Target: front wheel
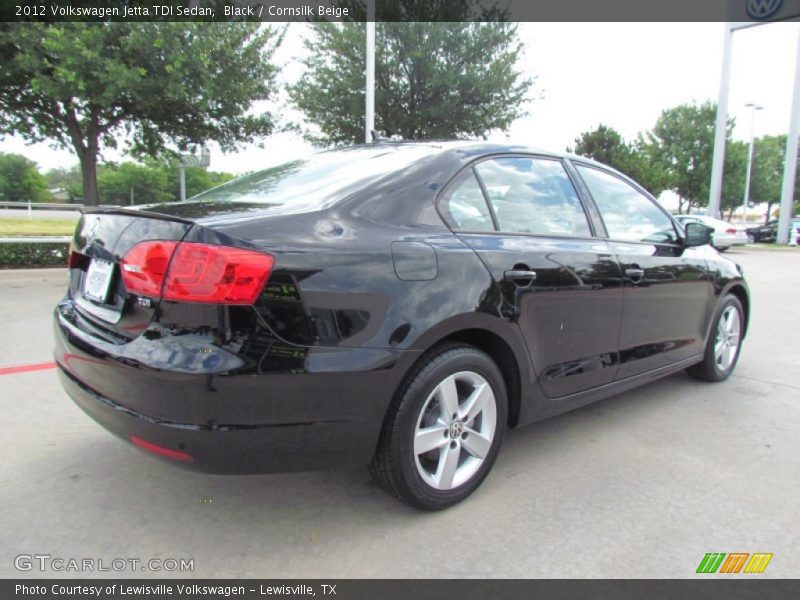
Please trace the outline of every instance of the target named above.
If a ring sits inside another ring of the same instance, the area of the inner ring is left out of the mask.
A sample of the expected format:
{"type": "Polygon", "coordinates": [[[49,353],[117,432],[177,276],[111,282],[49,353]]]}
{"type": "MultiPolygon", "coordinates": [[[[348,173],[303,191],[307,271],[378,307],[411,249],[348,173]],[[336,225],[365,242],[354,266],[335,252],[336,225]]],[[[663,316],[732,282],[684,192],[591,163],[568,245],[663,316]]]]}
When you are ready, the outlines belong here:
{"type": "Polygon", "coordinates": [[[371,469],[373,475],[384,488],[401,499],[423,510],[439,510],[453,505],[470,495],[482,482],[491,468],[498,452],[507,420],[507,401],[504,381],[498,368],[489,356],[473,347],[464,345],[448,345],[433,351],[414,367],[401,387],[387,416],[371,469]]]}
{"type": "Polygon", "coordinates": [[[714,325],[706,346],[703,361],[687,369],[688,373],[694,377],[707,381],[715,382],[727,379],[733,371],[737,363],[744,332],[744,312],[740,301],[733,294],[728,294],[722,299],[716,313],[714,325]]]}

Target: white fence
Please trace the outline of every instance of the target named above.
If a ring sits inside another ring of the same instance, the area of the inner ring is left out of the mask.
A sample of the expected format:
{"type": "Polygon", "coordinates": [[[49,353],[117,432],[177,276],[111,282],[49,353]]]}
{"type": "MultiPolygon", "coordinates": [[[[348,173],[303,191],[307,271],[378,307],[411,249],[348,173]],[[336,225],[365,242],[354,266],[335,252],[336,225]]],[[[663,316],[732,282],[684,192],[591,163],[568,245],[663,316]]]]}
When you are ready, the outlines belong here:
{"type": "MultiPolygon", "coordinates": [[[[86,206],[82,204],[52,203],[38,202],[22,202],[0,201],[0,209],[8,209],[25,210],[31,213],[35,210],[48,210],[71,211],[79,212],[86,206]]],[[[112,208],[118,205],[98,205],[102,208],[112,208]]]]}

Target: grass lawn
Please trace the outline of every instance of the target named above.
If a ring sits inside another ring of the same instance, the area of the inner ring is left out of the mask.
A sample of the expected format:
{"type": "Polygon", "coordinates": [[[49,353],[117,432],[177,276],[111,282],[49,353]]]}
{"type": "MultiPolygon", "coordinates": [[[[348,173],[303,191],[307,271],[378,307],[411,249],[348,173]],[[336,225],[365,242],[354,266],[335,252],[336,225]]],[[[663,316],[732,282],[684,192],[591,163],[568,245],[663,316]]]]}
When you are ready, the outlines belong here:
{"type": "Polygon", "coordinates": [[[71,236],[74,232],[79,215],[74,219],[38,219],[16,218],[0,218],[0,237],[61,236],[71,236]]]}

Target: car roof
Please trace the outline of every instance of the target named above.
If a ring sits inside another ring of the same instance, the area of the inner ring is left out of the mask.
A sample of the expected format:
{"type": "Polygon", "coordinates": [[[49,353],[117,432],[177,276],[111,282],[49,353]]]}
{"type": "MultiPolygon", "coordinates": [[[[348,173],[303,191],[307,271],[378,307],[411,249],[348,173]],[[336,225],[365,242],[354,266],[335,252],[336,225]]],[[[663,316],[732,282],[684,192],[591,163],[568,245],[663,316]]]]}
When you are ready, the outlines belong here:
{"type": "Polygon", "coordinates": [[[610,166],[587,157],[567,152],[560,152],[529,145],[473,140],[378,140],[370,144],[362,144],[349,147],[384,145],[401,147],[405,146],[426,147],[430,149],[432,155],[449,153],[455,155],[460,155],[470,160],[483,155],[488,156],[498,154],[532,154],[561,159],[568,159],[592,165],[617,172],[617,170],[610,166]]]}

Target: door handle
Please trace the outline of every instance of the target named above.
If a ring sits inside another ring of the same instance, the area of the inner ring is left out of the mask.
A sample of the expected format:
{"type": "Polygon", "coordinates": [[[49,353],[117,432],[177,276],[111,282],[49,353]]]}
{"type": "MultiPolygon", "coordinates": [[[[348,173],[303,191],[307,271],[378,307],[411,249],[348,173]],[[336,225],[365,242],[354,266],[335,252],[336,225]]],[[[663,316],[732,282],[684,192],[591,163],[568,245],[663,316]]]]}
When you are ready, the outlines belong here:
{"type": "Polygon", "coordinates": [[[640,268],[627,268],[625,271],[625,275],[634,283],[639,283],[645,274],[644,270],[640,268]]]}
{"type": "Polygon", "coordinates": [[[530,283],[536,280],[537,275],[535,271],[527,270],[508,270],[504,271],[503,278],[506,281],[513,281],[528,280],[530,283]]]}

